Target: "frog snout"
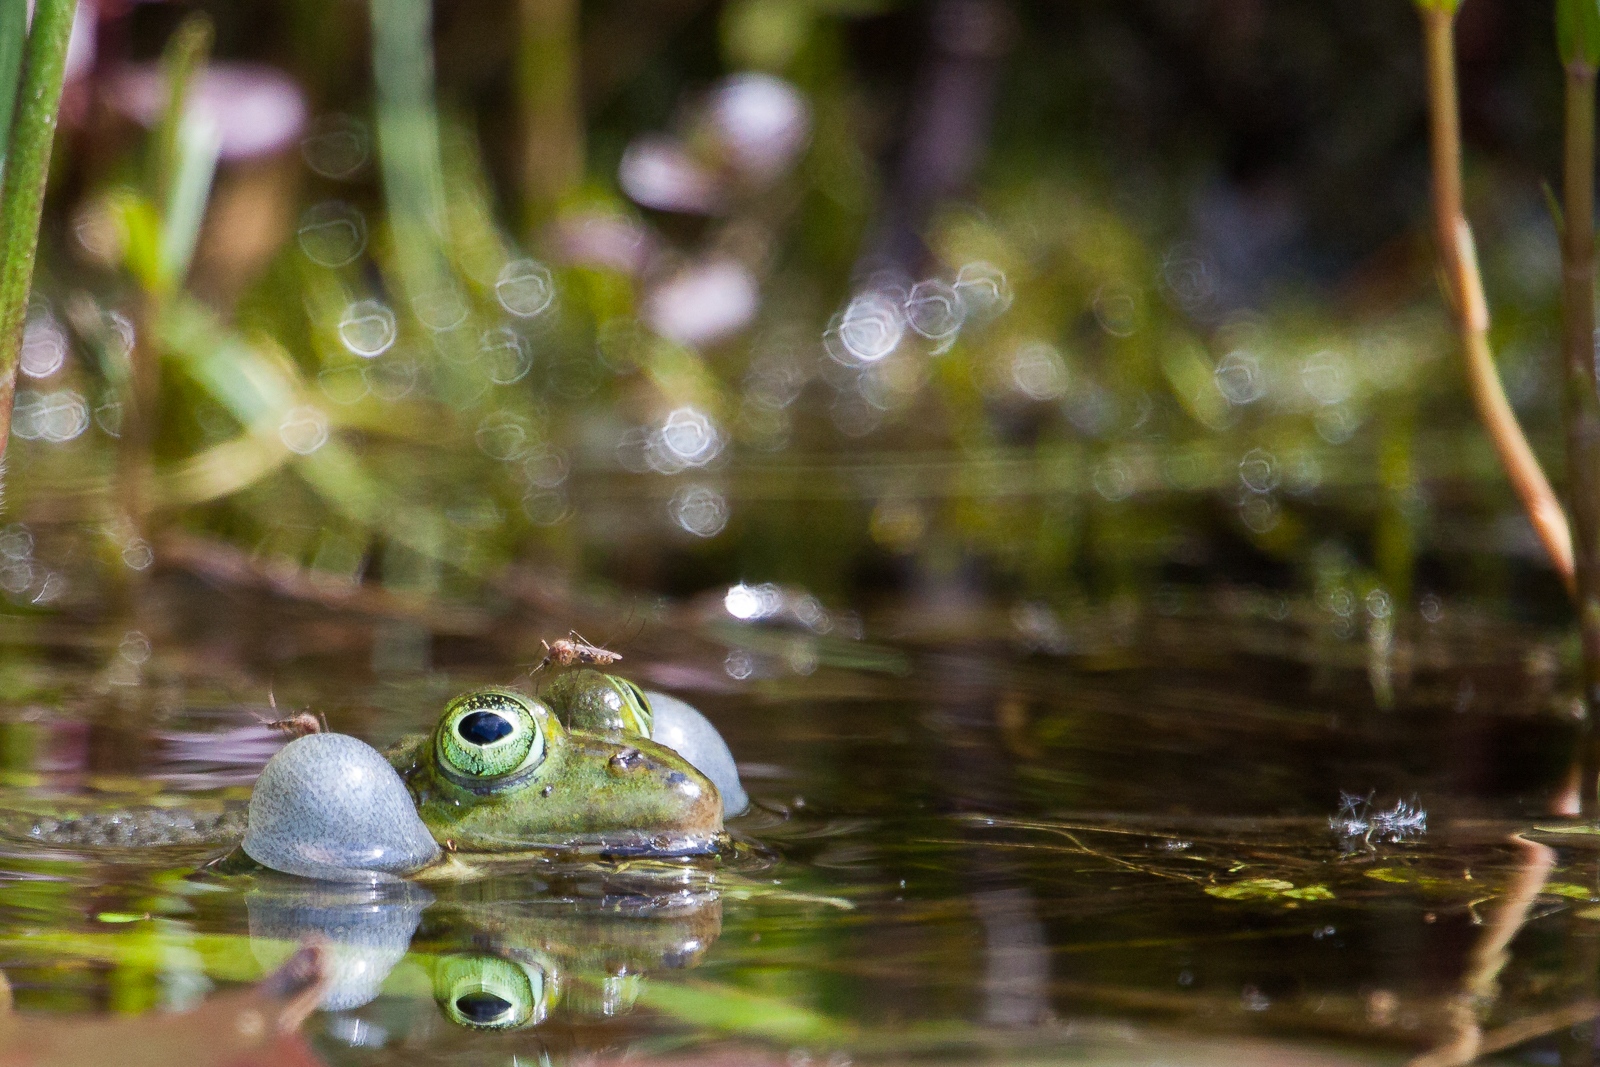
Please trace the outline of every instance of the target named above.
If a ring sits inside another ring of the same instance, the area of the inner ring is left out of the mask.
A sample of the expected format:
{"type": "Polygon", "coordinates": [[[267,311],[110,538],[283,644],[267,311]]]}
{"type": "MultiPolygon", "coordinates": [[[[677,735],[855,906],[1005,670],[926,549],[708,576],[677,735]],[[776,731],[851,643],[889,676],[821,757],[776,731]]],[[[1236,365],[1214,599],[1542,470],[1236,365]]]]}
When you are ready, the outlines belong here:
{"type": "Polygon", "coordinates": [[[722,828],[723,804],[717,788],[710,779],[671,751],[648,741],[614,745],[605,762],[606,771],[614,787],[639,797],[652,809],[652,817],[642,820],[652,829],[718,833],[722,828]]]}

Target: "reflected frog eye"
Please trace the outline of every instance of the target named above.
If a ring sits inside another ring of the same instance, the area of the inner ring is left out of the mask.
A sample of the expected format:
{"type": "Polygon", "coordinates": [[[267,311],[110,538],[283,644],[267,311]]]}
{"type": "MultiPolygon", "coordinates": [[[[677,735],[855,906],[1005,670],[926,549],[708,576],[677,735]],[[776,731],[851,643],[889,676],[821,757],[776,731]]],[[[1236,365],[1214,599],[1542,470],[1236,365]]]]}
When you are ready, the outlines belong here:
{"type": "Polygon", "coordinates": [[[497,777],[535,765],[543,759],[545,738],[526,697],[507,690],[483,690],[455,699],[448,708],[439,732],[439,757],[451,770],[475,777],[497,777]]]}
{"type": "Polygon", "coordinates": [[[452,956],[441,961],[435,977],[435,997],[451,1022],[473,1029],[505,1030],[534,1025],[542,1021],[547,1014],[549,985],[543,968],[536,963],[525,963],[492,956],[452,956]]]}

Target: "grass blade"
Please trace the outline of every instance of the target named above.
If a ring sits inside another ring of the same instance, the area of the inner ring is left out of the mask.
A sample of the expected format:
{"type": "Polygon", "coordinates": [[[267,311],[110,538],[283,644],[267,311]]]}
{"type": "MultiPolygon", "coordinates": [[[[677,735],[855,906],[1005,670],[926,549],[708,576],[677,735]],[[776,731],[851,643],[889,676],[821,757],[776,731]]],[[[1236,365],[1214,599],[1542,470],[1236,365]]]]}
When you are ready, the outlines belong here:
{"type": "Polygon", "coordinates": [[[26,0],[0,0],[0,168],[6,155],[9,144],[13,111],[27,35],[27,17],[26,0]]]}
{"type": "MultiPolygon", "coordinates": [[[[77,0],[38,0],[27,45],[25,72],[11,133],[3,190],[0,194],[0,459],[9,437],[16,371],[32,278],[41,214],[65,71],[66,57],[77,0]]],[[[0,0],[11,5],[16,0],[0,0]]]]}

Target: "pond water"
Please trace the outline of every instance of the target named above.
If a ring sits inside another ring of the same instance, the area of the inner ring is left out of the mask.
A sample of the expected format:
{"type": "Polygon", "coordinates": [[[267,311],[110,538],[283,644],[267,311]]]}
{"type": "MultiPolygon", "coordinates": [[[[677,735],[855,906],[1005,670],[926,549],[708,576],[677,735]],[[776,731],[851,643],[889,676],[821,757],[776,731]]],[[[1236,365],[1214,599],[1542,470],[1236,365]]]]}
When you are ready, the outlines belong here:
{"type": "Polygon", "coordinates": [[[308,935],[329,941],[335,979],[302,1032],[325,1064],[683,1062],[806,1065],[920,1061],[1037,1063],[1383,1063],[1469,1041],[1514,1063],[1585,1062],[1600,954],[1600,889],[1591,837],[1552,835],[1574,730],[1557,635],[1435,600],[1424,616],[1365,625],[1262,593],[1052,617],[1055,651],[1030,650],[1015,621],[979,615],[869,620],[863,640],[752,626],[651,624],[621,646],[632,676],[695,701],[724,731],[759,809],[731,822],[741,846],[721,867],[545,865],[456,886],[366,892],[293,879],[229,879],[194,872],[216,849],[43,848],[25,838],[32,817],[154,804],[213,810],[237,802],[282,739],[259,723],[270,686],[279,704],[325,711],[332,727],[380,744],[430,723],[446,697],[473,684],[527,676],[507,632],[481,642],[433,634],[415,622],[384,621],[165,581],[145,591],[194,635],[182,641],[118,626],[11,616],[5,622],[0,960],[18,1008],[35,1026],[154,1009],[200,1008],[276,967],[308,935]],[[499,1030],[462,1026],[463,1012],[518,1026],[499,1030]]]}

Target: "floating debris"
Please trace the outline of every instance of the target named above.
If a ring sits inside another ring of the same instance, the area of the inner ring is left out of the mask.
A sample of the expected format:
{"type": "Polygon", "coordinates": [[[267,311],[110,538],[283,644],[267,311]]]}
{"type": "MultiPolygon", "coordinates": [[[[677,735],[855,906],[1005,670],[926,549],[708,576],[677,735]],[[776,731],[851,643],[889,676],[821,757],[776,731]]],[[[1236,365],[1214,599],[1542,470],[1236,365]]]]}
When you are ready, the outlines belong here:
{"type": "Polygon", "coordinates": [[[1359,837],[1369,846],[1374,842],[1400,843],[1410,838],[1424,835],[1427,830],[1427,813],[1417,804],[1415,796],[1411,801],[1399,800],[1392,809],[1375,809],[1372,805],[1372,793],[1364,797],[1341,791],[1339,810],[1328,821],[1330,830],[1337,836],[1347,841],[1359,837]]]}

